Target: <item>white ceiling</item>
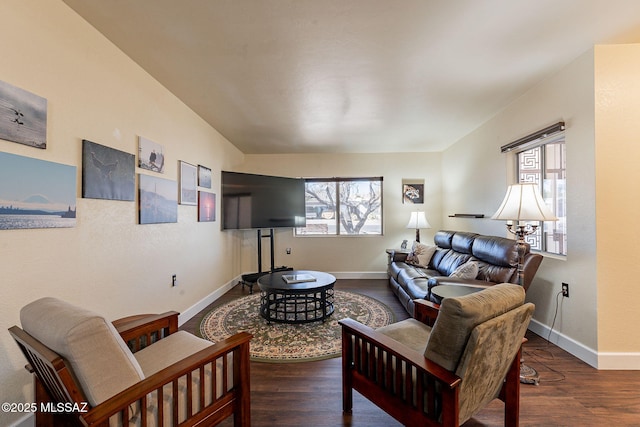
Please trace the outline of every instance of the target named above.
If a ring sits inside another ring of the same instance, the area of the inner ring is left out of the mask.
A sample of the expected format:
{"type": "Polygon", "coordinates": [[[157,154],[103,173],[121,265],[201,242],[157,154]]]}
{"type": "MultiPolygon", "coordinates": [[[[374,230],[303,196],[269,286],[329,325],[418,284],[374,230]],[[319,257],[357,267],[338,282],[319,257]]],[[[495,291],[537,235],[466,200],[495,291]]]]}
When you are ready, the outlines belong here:
{"type": "Polygon", "coordinates": [[[465,136],[540,81],[553,74],[597,43],[640,42],[640,0],[108,0],[63,0],[244,153],[399,152],[440,151],[465,136]]]}

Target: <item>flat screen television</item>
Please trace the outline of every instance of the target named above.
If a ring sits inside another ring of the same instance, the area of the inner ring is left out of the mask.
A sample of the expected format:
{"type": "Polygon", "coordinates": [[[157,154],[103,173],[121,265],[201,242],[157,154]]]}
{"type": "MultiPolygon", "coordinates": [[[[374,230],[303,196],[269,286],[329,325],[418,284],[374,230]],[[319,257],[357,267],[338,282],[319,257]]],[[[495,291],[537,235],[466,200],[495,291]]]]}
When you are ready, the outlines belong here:
{"type": "Polygon", "coordinates": [[[305,179],[262,175],[222,171],[221,181],[222,189],[222,230],[242,229],[281,228],[302,227],[306,226],[305,205],[305,179]]]}

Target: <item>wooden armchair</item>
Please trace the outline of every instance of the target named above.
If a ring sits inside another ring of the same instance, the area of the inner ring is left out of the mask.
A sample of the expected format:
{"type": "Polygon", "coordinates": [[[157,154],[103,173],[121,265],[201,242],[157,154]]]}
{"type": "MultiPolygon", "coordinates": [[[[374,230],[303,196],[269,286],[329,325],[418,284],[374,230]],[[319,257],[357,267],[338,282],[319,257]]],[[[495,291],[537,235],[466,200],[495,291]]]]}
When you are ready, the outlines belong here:
{"type": "Polygon", "coordinates": [[[9,330],[28,361],[27,369],[35,374],[36,426],[174,426],[215,425],[233,414],[234,426],[250,426],[249,351],[250,333],[240,333],[215,344],[178,329],[177,312],[168,312],[163,314],[134,316],[111,323],[98,315],[54,298],[42,298],[24,307],[20,312],[22,327],[13,326],[9,330]],[[58,411],[40,411],[41,405],[58,411]]]}
{"type": "Polygon", "coordinates": [[[459,426],[496,397],[505,402],[505,425],[517,426],[519,422],[519,396],[520,390],[519,373],[521,345],[534,309],[533,303],[524,304],[524,288],[511,284],[499,284],[477,293],[457,298],[445,298],[440,307],[428,301],[417,301],[415,317],[375,330],[350,319],[341,320],[342,331],[343,381],[343,411],[352,412],[352,389],[357,391],[406,426],[459,426]]]}

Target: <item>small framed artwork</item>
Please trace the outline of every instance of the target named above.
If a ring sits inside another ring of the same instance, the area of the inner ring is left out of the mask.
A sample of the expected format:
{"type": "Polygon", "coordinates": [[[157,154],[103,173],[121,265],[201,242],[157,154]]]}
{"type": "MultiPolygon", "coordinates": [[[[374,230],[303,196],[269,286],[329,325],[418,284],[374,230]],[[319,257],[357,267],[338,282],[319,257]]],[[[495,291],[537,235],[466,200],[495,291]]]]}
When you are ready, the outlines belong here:
{"type": "Polygon", "coordinates": [[[173,223],[177,223],[177,182],[149,175],[142,174],[138,174],[139,178],[139,224],[173,223]]]}
{"type": "Polygon", "coordinates": [[[183,205],[197,205],[197,169],[194,165],[181,161],[179,162],[180,170],[180,198],[179,203],[183,205]]]}
{"type": "Polygon", "coordinates": [[[164,165],[165,159],[163,146],[141,136],[139,137],[138,160],[138,166],[143,169],[150,170],[155,172],[164,173],[164,165]]]}
{"type": "Polygon", "coordinates": [[[424,180],[403,180],[402,194],[403,196],[403,203],[408,204],[424,204],[424,180]]]}
{"type": "Polygon", "coordinates": [[[198,222],[212,222],[216,220],[216,195],[213,193],[198,191],[198,222]]]}
{"type": "Polygon", "coordinates": [[[5,82],[0,81],[0,139],[4,139],[10,141],[42,149],[46,149],[47,143],[46,138],[47,116],[47,101],[46,99],[5,82]]]}
{"type": "Polygon", "coordinates": [[[98,144],[87,140],[83,140],[82,153],[82,197],[87,198],[128,201],[135,201],[135,155],[98,144]]]}
{"type": "Polygon", "coordinates": [[[211,177],[211,169],[201,165],[198,165],[198,186],[206,188],[211,188],[212,184],[211,177]]]}

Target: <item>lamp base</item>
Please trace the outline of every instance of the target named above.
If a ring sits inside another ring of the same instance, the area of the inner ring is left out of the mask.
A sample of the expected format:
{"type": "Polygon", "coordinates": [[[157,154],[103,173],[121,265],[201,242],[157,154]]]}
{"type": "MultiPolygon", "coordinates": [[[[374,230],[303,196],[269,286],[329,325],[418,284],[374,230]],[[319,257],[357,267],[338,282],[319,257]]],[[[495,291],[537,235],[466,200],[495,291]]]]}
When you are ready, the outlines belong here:
{"type": "Polygon", "coordinates": [[[539,385],[540,378],[538,372],[533,368],[521,362],[520,371],[520,382],[523,384],[530,384],[539,385]]]}

